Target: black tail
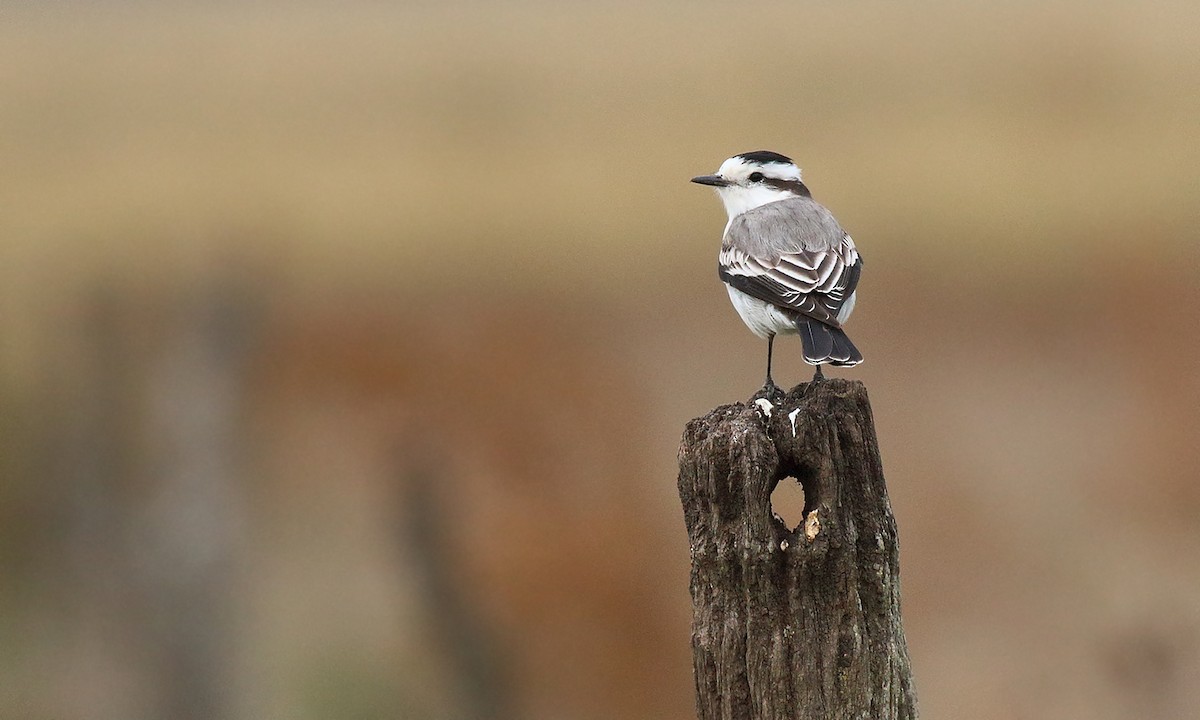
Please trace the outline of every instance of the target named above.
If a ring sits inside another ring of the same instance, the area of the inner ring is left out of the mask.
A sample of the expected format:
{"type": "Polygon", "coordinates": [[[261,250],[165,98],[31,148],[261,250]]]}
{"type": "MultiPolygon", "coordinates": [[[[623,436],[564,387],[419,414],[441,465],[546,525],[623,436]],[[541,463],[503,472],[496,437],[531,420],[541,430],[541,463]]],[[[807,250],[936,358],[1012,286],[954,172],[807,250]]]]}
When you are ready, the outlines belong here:
{"type": "Polygon", "coordinates": [[[805,362],[814,365],[828,364],[836,366],[854,366],[864,361],[862,355],[842,330],[806,317],[800,317],[795,323],[802,342],[805,362]]]}

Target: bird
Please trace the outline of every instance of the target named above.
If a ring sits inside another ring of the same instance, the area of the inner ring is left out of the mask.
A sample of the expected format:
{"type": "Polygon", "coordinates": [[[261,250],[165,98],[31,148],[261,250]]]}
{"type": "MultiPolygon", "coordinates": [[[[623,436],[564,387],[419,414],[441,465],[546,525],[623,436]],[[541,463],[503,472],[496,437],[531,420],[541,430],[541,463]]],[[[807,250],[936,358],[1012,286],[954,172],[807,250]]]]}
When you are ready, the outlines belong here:
{"type": "Polygon", "coordinates": [[[693,177],[691,182],[715,188],[728,215],[718,259],[718,277],[724,282],[735,310],[752,333],[768,341],[766,380],[762,390],[768,397],[778,392],[771,375],[774,336],[799,334],[805,363],[815,366],[814,383],[824,380],[821,365],[855,366],[864,358],[842,328],[854,309],[863,260],[853,241],[827,208],[813,200],[794,160],[773,151],[760,150],[738,154],[724,161],[715,174],[693,177]]]}

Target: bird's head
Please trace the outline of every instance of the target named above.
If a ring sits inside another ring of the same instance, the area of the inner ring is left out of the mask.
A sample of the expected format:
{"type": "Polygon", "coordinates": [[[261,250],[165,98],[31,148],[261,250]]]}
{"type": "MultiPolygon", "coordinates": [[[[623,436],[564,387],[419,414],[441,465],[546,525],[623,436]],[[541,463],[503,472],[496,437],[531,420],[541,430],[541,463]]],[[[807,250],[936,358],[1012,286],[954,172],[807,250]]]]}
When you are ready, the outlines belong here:
{"type": "Polygon", "coordinates": [[[730,219],[759,206],[790,197],[809,196],[809,192],[802,182],[800,169],[792,160],[780,154],[768,151],[754,151],[733,156],[722,163],[716,174],[694,177],[692,182],[716,188],[730,219]]]}

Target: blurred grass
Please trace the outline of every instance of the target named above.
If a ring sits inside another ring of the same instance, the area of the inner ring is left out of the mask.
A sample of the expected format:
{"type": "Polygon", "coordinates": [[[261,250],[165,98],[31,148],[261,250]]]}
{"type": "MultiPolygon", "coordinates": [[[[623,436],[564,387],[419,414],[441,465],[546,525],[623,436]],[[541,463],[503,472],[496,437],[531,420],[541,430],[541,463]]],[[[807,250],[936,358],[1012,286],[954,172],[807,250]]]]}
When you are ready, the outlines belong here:
{"type": "Polygon", "coordinates": [[[946,287],[1037,288],[1101,268],[1132,266],[1150,275],[1197,266],[1195,189],[1200,186],[1200,147],[1193,128],[1200,111],[1199,9],[1189,3],[925,3],[915,6],[871,3],[835,4],[675,5],[425,4],[273,5],[24,4],[10,9],[0,33],[0,298],[6,306],[2,363],[28,386],[68,293],[97,274],[150,290],[240,267],[262,277],[298,308],[350,293],[380,292],[398,302],[434,291],[471,299],[544,291],[606,306],[635,307],[708,292],[721,210],[709,195],[685,182],[735,152],[765,146],[796,156],[818,198],[835,210],[875,268],[946,287]]]}
{"type": "MultiPolygon", "coordinates": [[[[1123,648],[1179,637],[1168,658],[1180,676],[1195,666],[1193,610],[1178,609],[1198,583],[1166,549],[1194,539],[1195,306],[1200,174],[1200,6],[1181,2],[953,3],[592,4],[259,4],[23,3],[0,9],[0,366],[7,512],[0,559],[21,578],[41,571],[25,545],[53,544],[57,518],[39,471],[88,376],[86,346],[75,338],[100,294],[116,293],[128,356],[148,363],[180,297],[232,279],[266,294],[266,323],[248,436],[263,459],[249,490],[258,523],[241,662],[270,676],[248,706],[374,714],[413,699],[376,669],[420,613],[398,619],[389,519],[379,508],[391,478],[376,446],[417,424],[440,444],[464,445],[461,543],[466,571],[483,589],[485,610],[531,646],[515,650],[530,716],[551,718],[567,697],[583,717],[687,716],[686,571],[669,476],[679,423],[760,377],[761,352],[730,311],[712,270],[723,215],[714,197],[686,182],[735,152],[768,147],[796,157],[815,193],[855,236],[869,263],[854,338],[872,351],[858,376],[870,384],[904,539],[908,625],[926,708],[975,717],[1120,715],[1123,648]],[[1052,666],[1073,668],[1058,686],[1017,693],[1052,666]],[[322,652],[349,644],[346,671],[326,667],[322,652]]],[[[25,657],[49,666],[71,653],[69,629],[55,648],[38,643],[37,624],[58,622],[34,590],[0,596],[34,618],[4,674],[33,682],[25,657]]],[[[1165,674],[1164,707],[1194,707],[1195,693],[1165,674]]],[[[424,644],[401,660],[432,676],[424,644]]],[[[63,685],[42,678],[39,695],[54,699],[63,685]]],[[[69,579],[39,592],[70,594],[69,579]]],[[[800,377],[793,353],[781,372],[800,377]]],[[[137,387],[139,365],[120,368],[137,387]]]]}
{"type": "Polygon", "coordinates": [[[876,258],[918,244],[935,259],[960,267],[1038,258],[1058,268],[1079,253],[1123,254],[1128,243],[1194,259],[1191,199],[1198,178],[1194,120],[1200,112],[1200,55],[1194,41],[1200,10],[1184,3],[926,4],[914,7],[866,3],[842,5],[670,6],[596,5],[304,6],[283,15],[273,6],[142,6],[111,18],[94,10],[47,17],[30,8],[0,28],[0,91],[4,94],[1,181],[7,268],[37,254],[64,268],[113,263],[187,273],[210,244],[245,245],[303,281],[371,278],[413,286],[497,282],[497,269],[592,292],[622,292],[610,275],[641,282],[707,248],[718,209],[685,181],[736,151],[769,146],[797,156],[818,195],[837,210],[876,258]]]}

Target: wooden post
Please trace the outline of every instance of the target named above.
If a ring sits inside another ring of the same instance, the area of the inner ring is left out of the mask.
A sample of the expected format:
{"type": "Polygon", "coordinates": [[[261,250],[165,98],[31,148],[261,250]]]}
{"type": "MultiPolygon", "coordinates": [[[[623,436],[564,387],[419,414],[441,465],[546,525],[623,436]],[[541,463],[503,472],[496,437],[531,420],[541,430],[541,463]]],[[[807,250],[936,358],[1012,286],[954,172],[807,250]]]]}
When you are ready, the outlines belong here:
{"type": "Polygon", "coordinates": [[[692,639],[699,720],[908,720],[917,717],[916,700],[901,621],[897,532],[887,495],[866,387],[859,381],[828,379],[798,386],[768,409],[759,402],[723,406],[687,424],[679,452],[679,487],[691,548],[692,639]],[[804,520],[791,529],[771,509],[771,495],[777,482],[798,479],[805,495],[804,520]]]}

